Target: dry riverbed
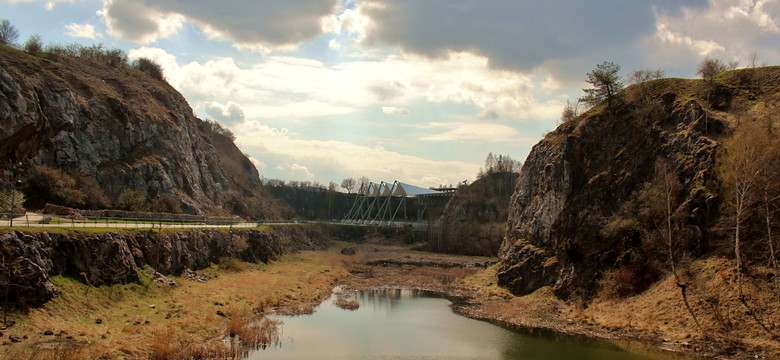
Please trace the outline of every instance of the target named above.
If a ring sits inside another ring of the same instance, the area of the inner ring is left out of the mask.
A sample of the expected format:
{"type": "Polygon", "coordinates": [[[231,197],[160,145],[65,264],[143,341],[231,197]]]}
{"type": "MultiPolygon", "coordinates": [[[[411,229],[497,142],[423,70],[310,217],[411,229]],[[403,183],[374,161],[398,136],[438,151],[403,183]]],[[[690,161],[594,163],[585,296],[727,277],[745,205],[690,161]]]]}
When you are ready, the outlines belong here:
{"type": "MultiPolygon", "coordinates": [[[[337,284],[351,289],[414,288],[466,299],[457,309],[465,315],[532,331],[536,329],[608,339],[625,346],[640,346],[729,358],[778,358],[780,346],[770,341],[752,349],[736,348],[724,352],[722,340],[687,332],[662,331],[662,326],[638,315],[632,323],[619,313],[627,311],[641,314],[641,305],[596,303],[586,308],[578,303],[566,303],[555,298],[548,288],[527,296],[517,298],[495,285],[495,259],[454,256],[417,252],[401,247],[368,244],[360,246],[340,243],[329,250],[287,255],[267,265],[227,262],[196,272],[172,278],[177,284],[167,285],[147,279],[145,284],[121,285],[93,288],[67,278],[54,279],[62,294],[41,308],[10,316],[15,324],[2,331],[0,358],[23,358],[27,359],[142,358],[167,359],[240,355],[244,350],[234,345],[240,342],[258,345],[274,343],[273,323],[261,330],[263,314],[273,313],[309,313],[320,302],[329,296],[337,284]],[[340,250],[349,245],[358,249],[354,255],[341,254],[340,250]],[[254,335],[253,342],[244,339],[246,332],[254,335]]],[[[662,281],[654,291],[665,294],[662,281]]]]}

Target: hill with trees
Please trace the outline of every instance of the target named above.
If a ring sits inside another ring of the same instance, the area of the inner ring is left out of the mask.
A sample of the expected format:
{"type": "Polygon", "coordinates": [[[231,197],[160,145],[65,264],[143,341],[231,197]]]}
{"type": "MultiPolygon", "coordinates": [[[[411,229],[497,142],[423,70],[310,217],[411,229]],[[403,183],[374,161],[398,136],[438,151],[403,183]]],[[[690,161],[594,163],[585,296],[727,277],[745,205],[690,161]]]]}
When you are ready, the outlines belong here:
{"type": "Polygon", "coordinates": [[[777,259],[777,229],[780,200],[780,149],[778,105],[780,98],[780,67],[765,67],[726,71],[720,66],[717,75],[702,72],[703,80],[663,79],[640,82],[600,102],[581,115],[565,117],[563,123],[534,146],[524,164],[508,210],[508,226],[500,252],[499,284],[521,296],[549,286],[560,298],[605,304],[650,319],[674,312],[676,317],[663,323],[682,331],[733,342],[738,347],[767,346],[769,339],[777,338],[780,303],[780,277],[777,259]],[[657,297],[667,293],[664,303],[657,297]]]}

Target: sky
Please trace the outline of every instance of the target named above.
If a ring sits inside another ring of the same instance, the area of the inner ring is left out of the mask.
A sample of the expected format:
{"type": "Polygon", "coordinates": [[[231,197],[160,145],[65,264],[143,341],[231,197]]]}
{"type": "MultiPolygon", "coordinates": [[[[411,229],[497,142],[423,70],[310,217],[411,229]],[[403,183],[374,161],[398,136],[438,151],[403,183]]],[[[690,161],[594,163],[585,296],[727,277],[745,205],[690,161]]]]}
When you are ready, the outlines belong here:
{"type": "Polygon", "coordinates": [[[46,43],[98,45],[126,50],[131,60],[145,56],[162,65],[167,81],[184,95],[199,118],[218,121],[235,133],[238,147],[249,156],[264,178],[339,183],[345,178],[366,176],[375,182],[396,180],[425,187],[454,184],[475,178],[488,153],[504,154],[523,162],[534,144],[555,127],[565,104],[582,96],[587,72],[605,60],[621,65],[621,76],[640,69],[662,69],[668,77],[695,78],[697,65],[708,56],[747,66],[756,58],[759,66],[780,64],[780,0],[657,0],[653,1],[577,0],[265,0],[0,0],[0,18],[8,19],[20,32],[19,44],[35,33],[46,43]]]}

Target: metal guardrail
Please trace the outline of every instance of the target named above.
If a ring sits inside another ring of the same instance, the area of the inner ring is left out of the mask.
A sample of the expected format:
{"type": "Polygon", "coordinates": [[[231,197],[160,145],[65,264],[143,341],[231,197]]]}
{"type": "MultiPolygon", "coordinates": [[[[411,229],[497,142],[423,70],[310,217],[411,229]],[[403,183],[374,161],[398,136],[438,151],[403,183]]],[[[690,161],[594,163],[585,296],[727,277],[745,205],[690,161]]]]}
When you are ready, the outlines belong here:
{"type": "Polygon", "coordinates": [[[138,218],[100,217],[44,214],[16,214],[11,222],[10,213],[0,213],[0,227],[49,227],[72,228],[129,228],[133,229],[152,228],[197,228],[220,227],[258,227],[266,222],[260,221],[228,221],[223,218],[205,218],[200,220],[184,219],[178,219],[167,217],[158,219],[138,218]]]}
{"type": "MultiPolygon", "coordinates": [[[[79,228],[132,229],[194,228],[255,228],[265,225],[294,225],[299,224],[322,223],[336,224],[354,226],[383,227],[400,227],[425,228],[430,226],[429,222],[381,221],[348,221],[335,219],[331,220],[303,220],[299,219],[285,220],[254,220],[228,221],[224,218],[206,218],[199,220],[170,218],[169,214],[156,220],[145,218],[109,217],[80,216],[45,214],[17,214],[13,218],[13,228],[79,228]]],[[[12,225],[9,217],[10,213],[0,213],[0,227],[8,227],[12,225]]]]}

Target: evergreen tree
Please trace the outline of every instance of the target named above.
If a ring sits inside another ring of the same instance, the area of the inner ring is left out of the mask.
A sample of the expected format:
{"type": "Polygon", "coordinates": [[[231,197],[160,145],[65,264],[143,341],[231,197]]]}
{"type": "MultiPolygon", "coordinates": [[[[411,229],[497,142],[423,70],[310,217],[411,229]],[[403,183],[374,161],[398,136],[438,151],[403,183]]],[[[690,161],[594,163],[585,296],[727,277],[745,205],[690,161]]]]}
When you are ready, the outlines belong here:
{"type": "Polygon", "coordinates": [[[604,100],[611,101],[614,96],[622,90],[624,86],[621,78],[618,73],[621,67],[617,64],[605,61],[601,64],[597,65],[596,69],[587,74],[588,78],[587,82],[595,87],[591,89],[583,89],[586,95],[579,100],[593,107],[604,100]]]}

